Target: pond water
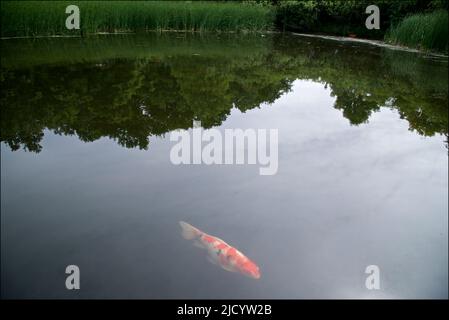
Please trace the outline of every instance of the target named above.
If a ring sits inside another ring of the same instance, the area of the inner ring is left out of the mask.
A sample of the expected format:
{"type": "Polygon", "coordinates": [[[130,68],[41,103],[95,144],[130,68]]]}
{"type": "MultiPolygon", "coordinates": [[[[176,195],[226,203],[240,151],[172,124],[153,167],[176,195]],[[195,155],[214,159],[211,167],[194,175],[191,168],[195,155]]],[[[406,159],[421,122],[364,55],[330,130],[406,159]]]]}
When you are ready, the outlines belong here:
{"type": "Polygon", "coordinates": [[[197,35],[172,33],[160,35],[104,35],[85,38],[9,39],[1,42],[1,295],[7,298],[448,298],[448,59],[360,44],[288,35],[197,35]],[[192,130],[193,120],[199,120],[204,129],[278,129],[278,169],[276,175],[260,175],[258,165],[174,165],[170,160],[170,132],[177,129],[192,130]],[[261,278],[257,280],[219,268],[206,260],[206,253],[181,237],[178,221],[183,220],[239,249],[260,266],[261,278]],[[65,267],[74,264],[80,268],[81,290],[66,290],[65,267]],[[365,268],[375,264],[380,270],[380,290],[367,290],[365,268]]]}

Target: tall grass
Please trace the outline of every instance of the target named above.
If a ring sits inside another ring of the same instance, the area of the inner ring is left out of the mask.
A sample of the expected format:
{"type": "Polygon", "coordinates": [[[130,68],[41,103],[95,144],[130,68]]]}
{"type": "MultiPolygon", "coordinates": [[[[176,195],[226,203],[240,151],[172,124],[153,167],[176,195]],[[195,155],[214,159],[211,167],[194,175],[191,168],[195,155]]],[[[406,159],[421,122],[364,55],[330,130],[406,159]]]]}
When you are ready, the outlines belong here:
{"type": "Polygon", "coordinates": [[[274,19],[273,11],[268,7],[248,3],[199,1],[63,1],[1,1],[1,37],[16,36],[61,35],[84,33],[158,30],[211,31],[259,31],[271,29],[274,19]],[[67,15],[64,8],[71,4],[76,4],[80,9],[81,31],[67,30],[65,26],[67,15]]]}
{"type": "Polygon", "coordinates": [[[448,18],[448,12],[445,10],[439,10],[431,13],[413,15],[406,18],[397,25],[390,28],[385,37],[388,42],[429,50],[447,53],[448,51],[448,29],[449,25],[448,18]]]}

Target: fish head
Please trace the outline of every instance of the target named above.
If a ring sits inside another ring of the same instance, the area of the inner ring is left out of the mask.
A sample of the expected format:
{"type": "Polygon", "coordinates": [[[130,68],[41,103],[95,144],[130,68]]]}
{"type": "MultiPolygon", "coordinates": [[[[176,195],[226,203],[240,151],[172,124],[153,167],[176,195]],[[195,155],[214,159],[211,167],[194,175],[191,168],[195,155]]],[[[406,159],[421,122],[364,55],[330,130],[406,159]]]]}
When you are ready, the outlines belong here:
{"type": "Polygon", "coordinates": [[[255,279],[259,279],[261,276],[259,268],[254,262],[248,259],[248,261],[243,264],[240,271],[245,275],[255,279]]]}

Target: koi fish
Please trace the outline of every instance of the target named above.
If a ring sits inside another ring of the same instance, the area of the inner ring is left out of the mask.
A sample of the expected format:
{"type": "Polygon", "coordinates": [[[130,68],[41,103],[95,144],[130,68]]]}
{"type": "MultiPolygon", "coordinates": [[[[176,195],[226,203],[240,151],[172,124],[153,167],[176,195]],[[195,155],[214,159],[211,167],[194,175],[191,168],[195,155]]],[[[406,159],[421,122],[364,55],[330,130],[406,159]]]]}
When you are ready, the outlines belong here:
{"type": "Polygon", "coordinates": [[[194,241],[194,245],[207,250],[208,252],[208,259],[211,263],[219,265],[222,268],[231,272],[238,272],[255,279],[259,279],[261,275],[260,274],[259,267],[252,261],[242,253],[219,238],[212,236],[200,230],[185,222],[179,221],[182,231],[182,235],[185,239],[194,241]]]}

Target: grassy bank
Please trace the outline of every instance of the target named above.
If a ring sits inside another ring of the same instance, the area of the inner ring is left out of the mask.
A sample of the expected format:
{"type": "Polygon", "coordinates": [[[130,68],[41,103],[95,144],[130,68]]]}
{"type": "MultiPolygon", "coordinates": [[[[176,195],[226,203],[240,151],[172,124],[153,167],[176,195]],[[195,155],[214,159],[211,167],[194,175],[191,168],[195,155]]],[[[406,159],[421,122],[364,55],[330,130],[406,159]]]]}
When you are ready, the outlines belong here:
{"type": "Polygon", "coordinates": [[[448,12],[444,10],[439,10],[431,13],[413,15],[406,18],[397,25],[392,27],[386,35],[386,40],[391,43],[403,45],[416,48],[448,53],[448,12]]]}
{"type": "Polygon", "coordinates": [[[227,2],[195,1],[188,2],[179,1],[71,1],[1,1],[1,37],[20,36],[53,35],[73,35],[81,32],[86,33],[128,31],[167,30],[206,31],[259,31],[271,29],[274,19],[273,12],[269,7],[251,4],[227,2]],[[67,16],[64,9],[71,4],[79,5],[80,11],[81,31],[67,30],[65,26],[65,20],[67,16]]]}
{"type": "Polygon", "coordinates": [[[170,30],[204,32],[253,32],[271,30],[304,32],[384,40],[388,42],[421,49],[447,53],[448,49],[448,0],[406,0],[400,1],[380,0],[376,2],[382,14],[380,30],[368,30],[365,26],[366,15],[365,10],[371,0],[344,1],[336,0],[303,0],[289,1],[267,0],[239,1],[164,1],[1,1],[1,37],[7,37],[92,34],[102,32],[137,32],[170,30]],[[68,30],[65,26],[66,17],[65,8],[71,4],[76,4],[80,9],[81,30],[68,30]]]}

